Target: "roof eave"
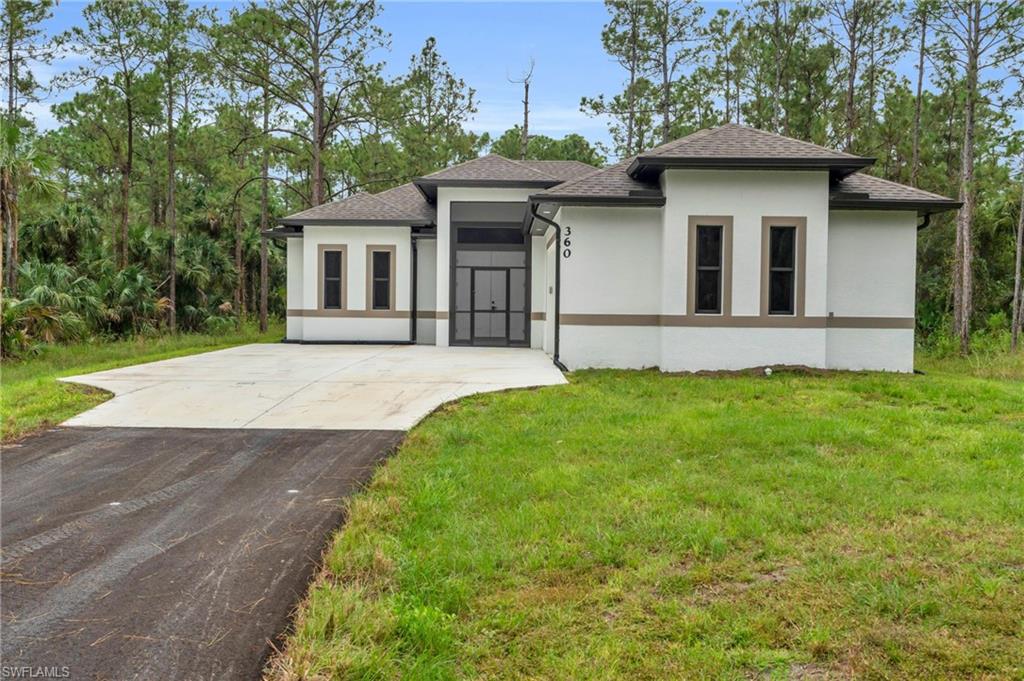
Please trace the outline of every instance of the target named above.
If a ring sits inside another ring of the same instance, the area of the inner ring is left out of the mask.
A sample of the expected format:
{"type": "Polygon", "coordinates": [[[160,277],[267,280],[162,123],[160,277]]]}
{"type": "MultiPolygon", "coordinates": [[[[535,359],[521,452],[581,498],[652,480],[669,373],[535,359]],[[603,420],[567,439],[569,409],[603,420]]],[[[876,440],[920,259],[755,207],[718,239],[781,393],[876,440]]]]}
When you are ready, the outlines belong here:
{"type": "Polygon", "coordinates": [[[489,179],[434,179],[421,177],[414,179],[413,183],[430,202],[436,202],[437,191],[439,187],[493,188],[550,188],[563,182],[556,180],[511,180],[489,179]]]}
{"type": "Polygon", "coordinates": [[[919,215],[939,213],[958,209],[962,206],[962,202],[954,200],[899,200],[867,199],[856,197],[830,197],[829,204],[829,210],[835,210],[839,209],[850,210],[916,211],[919,215]]]}
{"type": "Polygon", "coordinates": [[[757,170],[828,170],[848,174],[872,165],[876,159],[868,157],[854,157],[847,159],[776,157],[683,157],[672,158],[653,157],[640,155],[633,160],[627,169],[627,173],[635,179],[648,181],[662,171],[668,169],[734,169],[757,170]]]}
{"type": "Polygon", "coordinates": [[[544,194],[546,195],[531,195],[529,199],[531,203],[539,205],[546,203],[557,204],[561,206],[649,206],[654,207],[665,206],[665,196],[597,196],[544,194]]]}
{"type": "Polygon", "coordinates": [[[434,225],[433,221],[420,218],[414,219],[338,219],[324,218],[306,219],[294,217],[286,217],[275,220],[278,225],[299,227],[308,226],[398,226],[421,227],[434,225]]]}

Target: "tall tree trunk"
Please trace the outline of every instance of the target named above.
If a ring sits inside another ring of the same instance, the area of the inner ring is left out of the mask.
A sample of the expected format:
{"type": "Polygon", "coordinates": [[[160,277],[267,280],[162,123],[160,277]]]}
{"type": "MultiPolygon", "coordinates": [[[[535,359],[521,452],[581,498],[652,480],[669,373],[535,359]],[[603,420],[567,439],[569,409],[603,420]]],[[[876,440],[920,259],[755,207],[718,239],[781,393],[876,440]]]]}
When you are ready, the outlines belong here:
{"type": "Polygon", "coordinates": [[[635,92],[636,74],[638,66],[638,23],[637,8],[633,6],[631,17],[631,39],[629,65],[629,81],[627,101],[627,131],[625,157],[634,154],[636,109],[635,92]]]}
{"type": "Polygon", "coordinates": [[[913,146],[911,168],[911,185],[917,188],[919,179],[920,145],[923,81],[927,26],[927,15],[921,8],[920,36],[918,56],[917,77],[913,138],[913,146]]]}
{"type": "Polygon", "coordinates": [[[1024,262],[1024,158],[1022,160],[1021,201],[1017,227],[1013,294],[1012,305],[1011,338],[1011,350],[1017,350],[1019,339],[1024,323],[1024,296],[1022,296],[1022,281],[1024,262]]]}
{"type": "Polygon", "coordinates": [[[268,147],[269,123],[269,94],[266,87],[263,87],[263,107],[261,165],[260,229],[261,234],[260,249],[260,282],[259,305],[259,325],[261,333],[266,333],[268,326],[268,247],[267,238],[262,234],[268,229],[269,153],[268,147]]]}
{"type": "MultiPolygon", "coordinates": [[[[3,271],[5,276],[5,282],[11,294],[16,294],[17,283],[18,245],[18,226],[15,218],[17,201],[17,193],[16,180],[13,173],[5,171],[2,185],[3,199],[6,205],[6,209],[1,219],[5,237],[4,246],[7,256],[0,261],[0,265],[5,261],[7,269],[3,271]]],[[[9,124],[14,125],[15,121],[16,99],[16,70],[14,58],[14,33],[12,28],[8,31],[7,42],[8,74],[8,95],[7,118],[9,124]]]]}
{"type": "MultiPolygon", "coordinates": [[[[322,153],[325,140],[324,127],[324,88],[323,79],[320,67],[320,54],[315,48],[313,52],[312,75],[313,95],[312,148],[311,189],[310,194],[312,207],[320,205],[323,201],[323,168],[322,153]]],[[[318,37],[315,33],[311,38],[314,45],[318,44],[318,37]]]]}
{"type": "Polygon", "coordinates": [[[168,286],[169,312],[168,319],[169,327],[172,333],[177,330],[176,319],[176,247],[177,227],[176,204],[176,152],[174,118],[174,104],[173,67],[168,63],[168,79],[166,97],[168,174],[167,179],[167,190],[166,223],[170,234],[169,247],[169,282],[168,286]]]}
{"type": "Polygon", "coordinates": [[[974,151],[979,49],[980,37],[979,32],[981,3],[977,1],[972,4],[968,18],[967,61],[964,136],[961,153],[959,199],[963,204],[957,215],[956,240],[954,263],[954,333],[959,338],[961,354],[966,355],[970,349],[970,319],[973,308],[973,248],[972,225],[974,213],[974,151]]]}
{"type": "Polygon", "coordinates": [[[671,85],[669,69],[669,39],[668,30],[671,14],[671,9],[667,0],[663,4],[663,10],[664,14],[660,38],[661,75],[662,79],[661,88],[662,144],[671,142],[671,117],[670,113],[671,103],[671,85]]]}
{"type": "Polygon", "coordinates": [[[856,125],[855,89],[858,65],[859,41],[858,29],[859,17],[857,9],[853,9],[849,32],[850,44],[850,61],[848,70],[845,103],[845,127],[844,150],[848,153],[852,151],[853,143],[853,136],[856,125]]]}
{"type": "Polygon", "coordinates": [[[134,104],[131,94],[132,80],[129,76],[125,81],[125,104],[127,135],[126,145],[127,149],[125,158],[121,167],[121,185],[120,228],[118,252],[118,265],[122,269],[127,266],[128,232],[131,173],[133,169],[134,147],[134,104]]]}
{"type": "Polygon", "coordinates": [[[234,293],[234,306],[236,317],[236,328],[240,329],[242,325],[245,272],[242,255],[243,229],[243,223],[240,203],[237,194],[234,208],[235,256],[235,266],[237,277],[237,282],[234,293]]]}
{"type": "Polygon", "coordinates": [[[528,77],[523,80],[524,85],[523,114],[523,125],[521,138],[520,159],[524,161],[527,157],[529,138],[529,98],[530,78],[528,77]]]}

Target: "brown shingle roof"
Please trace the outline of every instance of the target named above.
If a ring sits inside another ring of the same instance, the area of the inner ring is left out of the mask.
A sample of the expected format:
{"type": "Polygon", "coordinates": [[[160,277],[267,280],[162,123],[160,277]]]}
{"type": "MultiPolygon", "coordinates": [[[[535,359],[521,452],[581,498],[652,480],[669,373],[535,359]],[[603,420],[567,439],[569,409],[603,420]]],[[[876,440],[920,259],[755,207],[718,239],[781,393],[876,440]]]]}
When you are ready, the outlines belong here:
{"type": "Polygon", "coordinates": [[[871,200],[956,202],[955,200],[936,194],[904,185],[891,181],[862,173],[855,173],[846,177],[836,185],[832,196],[847,194],[868,194],[871,200]]]}
{"type": "Polygon", "coordinates": [[[435,172],[420,178],[416,182],[425,181],[433,182],[440,181],[446,182],[457,181],[506,181],[545,182],[558,181],[556,177],[518,161],[513,161],[496,154],[489,154],[435,172]]]}
{"type": "Polygon", "coordinates": [[[599,169],[594,166],[578,161],[572,160],[524,160],[517,162],[542,172],[554,178],[563,182],[587,175],[599,169]]]}
{"type": "Polygon", "coordinates": [[[659,185],[634,179],[627,173],[627,169],[634,159],[630,158],[601,170],[595,170],[581,177],[532,194],[538,201],[545,200],[580,198],[581,199],[627,200],[639,195],[648,196],[660,196],[659,185]]]}
{"type": "Polygon", "coordinates": [[[718,127],[700,130],[677,140],[658,146],[639,155],[644,158],[706,158],[829,159],[839,161],[858,160],[862,157],[750,127],[730,123],[718,127]]]}
{"type": "Polygon", "coordinates": [[[279,220],[280,224],[302,225],[322,223],[341,224],[370,223],[409,224],[428,224],[434,222],[434,209],[411,183],[376,194],[359,193],[343,199],[308,209],[279,220]]]}

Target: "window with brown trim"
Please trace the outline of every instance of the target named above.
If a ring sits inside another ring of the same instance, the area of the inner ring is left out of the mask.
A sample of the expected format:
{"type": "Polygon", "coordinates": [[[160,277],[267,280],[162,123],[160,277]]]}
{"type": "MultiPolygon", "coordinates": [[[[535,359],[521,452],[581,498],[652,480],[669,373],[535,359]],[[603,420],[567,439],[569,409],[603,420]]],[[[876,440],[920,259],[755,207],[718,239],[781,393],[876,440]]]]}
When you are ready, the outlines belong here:
{"type": "Polygon", "coordinates": [[[396,307],[396,265],[395,261],[396,249],[395,245],[368,245],[366,260],[366,309],[370,311],[383,312],[394,311],[396,307]]]}
{"type": "Polygon", "coordinates": [[[346,286],[347,268],[346,249],[344,245],[320,244],[318,248],[318,264],[319,270],[318,293],[318,310],[343,310],[347,308],[346,295],[346,286]]]}
{"type": "Polygon", "coordinates": [[[800,318],[805,316],[806,276],[806,253],[807,217],[762,217],[762,226],[761,316],[790,316],[800,318]]]}

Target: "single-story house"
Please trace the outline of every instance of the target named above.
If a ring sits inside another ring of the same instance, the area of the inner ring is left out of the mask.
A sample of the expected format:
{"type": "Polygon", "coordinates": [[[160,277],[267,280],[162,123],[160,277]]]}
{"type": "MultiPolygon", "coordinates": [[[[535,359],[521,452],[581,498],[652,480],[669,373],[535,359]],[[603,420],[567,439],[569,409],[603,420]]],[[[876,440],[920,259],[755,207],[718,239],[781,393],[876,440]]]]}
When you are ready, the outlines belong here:
{"type": "Polygon", "coordinates": [[[492,154],[456,165],[377,194],[361,193],[282,218],[270,236],[287,239],[287,340],[295,342],[368,342],[540,348],[561,367],[659,367],[665,371],[726,370],[768,365],[911,372],[914,353],[916,235],[933,213],[958,208],[958,201],[863,174],[874,160],[747,127],[731,124],[699,131],[601,170],[573,161],[518,161],[492,154]]]}

